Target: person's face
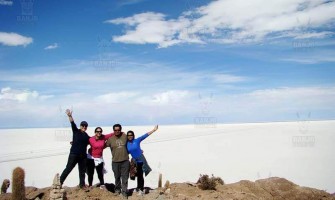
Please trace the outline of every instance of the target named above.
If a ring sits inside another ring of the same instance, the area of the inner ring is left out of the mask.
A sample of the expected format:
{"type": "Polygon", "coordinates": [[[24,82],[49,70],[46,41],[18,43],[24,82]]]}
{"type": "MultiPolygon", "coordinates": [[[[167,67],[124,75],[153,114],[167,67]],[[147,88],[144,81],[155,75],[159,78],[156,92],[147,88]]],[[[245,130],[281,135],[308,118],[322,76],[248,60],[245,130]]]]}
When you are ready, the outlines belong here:
{"type": "Polygon", "coordinates": [[[132,141],[134,139],[134,135],[132,133],[128,133],[127,136],[128,141],[132,141]]]}
{"type": "Polygon", "coordinates": [[[80,129],[83,133],[84,132],[87,130],[87,125],[80,125],[80,129]]]}
{"type": "Polygon", "coordinates": [[[121,128],[119,127],[115,127],[114,130],[115,135],[117,136],[121,135],[121,128]]]}
{"type": "Polygon", "coordinates": [[[102,129],[98,129],[95,131],[95,135],[98,139],[99,138],[102,136],[102,129]]]}

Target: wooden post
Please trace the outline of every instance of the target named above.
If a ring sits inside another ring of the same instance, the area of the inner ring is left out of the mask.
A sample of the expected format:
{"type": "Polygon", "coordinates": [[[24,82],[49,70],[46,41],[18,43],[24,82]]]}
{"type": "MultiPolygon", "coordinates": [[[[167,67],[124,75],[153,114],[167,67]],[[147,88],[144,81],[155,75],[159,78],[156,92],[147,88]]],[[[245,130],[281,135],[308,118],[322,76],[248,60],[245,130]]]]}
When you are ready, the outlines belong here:
{"type": "Polygon", "coordinates": [[[160,172],[159,177],[158,184],[158,188],[161,188],[162,186],[162,174],[160,172]]]}

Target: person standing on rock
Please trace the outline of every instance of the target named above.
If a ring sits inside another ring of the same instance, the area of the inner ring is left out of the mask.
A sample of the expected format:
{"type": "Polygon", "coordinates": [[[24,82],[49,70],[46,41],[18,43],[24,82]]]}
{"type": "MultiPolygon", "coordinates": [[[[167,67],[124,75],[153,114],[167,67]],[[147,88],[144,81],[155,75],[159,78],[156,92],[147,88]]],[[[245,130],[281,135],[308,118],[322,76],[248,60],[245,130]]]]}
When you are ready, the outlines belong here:
{"type": "Polygon", "coordinates": [[[105,147],[105,142],[115,133],[112,133],[105,135],[102,134],[103,131],[101,127],[97,127],[94,132],[95,132],[95,136],[91,137],[89,141],[91,147],[87,155],[87,168],[88,182],[90,187],[91,187],[93,183],[94,169],[96,169],[100,183],[99,185],[101,189],[105,189],[104,180],[104,168],[103,151],[105,147]]]}
{"type": "Polygon", "coordinates": [[[123,127],[119,124],[115,124],[113,127],[114,135],[108,139],[106,143],[106,147],[110,147],[112,154],[112,169],[114,173],[115,183],[115,194],[118,194],[117,195],[122,193],[123,198],[127,199],[128,197],[127,191],[128,185],[129,171],[130,165],[128,153],[126,145],[127,143],[127,137],[125,133],[121,132],[123,127]]]}
{"type": "Polygon", "coordinates": [[[127,149],[136,163],[137,188],[136,189],[138,193],[138,195],[143,195],[144,193],[144,179],[143,174],[144,172],[146,176],[150,173],[151,169],[146,160],[141,149],[140,144],[146,138],[157,130],[158,130],[158,125],[156,125],[153,130],[152,130],[141,136],[135,139],[135,135],[133,131],[131,131],[131,130],[127,132],[127,149]]]}
{"type": "Polygon", "coordinates": [[[80,129],[78,129],[74,121],[72,116],[72,112],[68,109],[65,111],[69,118],[69,120],[71,124],[73,134],[72,143],[72,144],[66,167],[62,173],[60,177],[60,182],[62,186],[64,182],[67,177],[76,165],[78,164],[79,174],[79,187],[83,189],[86,189],[85,182],[86,160],[87,154],[86,155],[87,146],[89,143],[89,136],[86,132],[88,125],[87,121],[82,121],[80,124],[80,129]]]}

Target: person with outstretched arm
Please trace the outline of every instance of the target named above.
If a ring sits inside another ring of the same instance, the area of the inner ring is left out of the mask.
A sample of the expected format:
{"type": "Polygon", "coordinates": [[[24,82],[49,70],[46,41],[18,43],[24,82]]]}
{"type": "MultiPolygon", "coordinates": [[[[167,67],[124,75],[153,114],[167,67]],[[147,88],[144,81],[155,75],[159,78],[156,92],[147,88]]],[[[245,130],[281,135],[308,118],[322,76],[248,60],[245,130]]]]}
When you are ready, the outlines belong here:
{"type": "Polygon", "coordinates": [[[67,177],[76,165],[78,164],[79,176],[79,187],[86,190],[85,181],[86,163],[86,159],[87,155],[86,154],[87,146],[89,143],[89,136],[86,132],[88,125],[87,121],[82,121],[80,124],[80,129],[77,128],[77,126],[74,121],[72,116],[72,112],[68,109],[65,111],[69,118],[69,120],[71,124],[73,135],[71,148],[66,167],[63,171],[60,177],[60,182],[62,186],[64,182],[67,177]]]}
{"type": "Polygon", "coordinates": [[[95,136],[91,137],[89,141],[91,147],[87,155],[87,171],[89,187],[91,187],[93,183],[94,169],[96,169],[100,183],[99,185],[100,189],[105,189],[104,180],[104,168],[103,151],[105,147],[105,143],[114,133],[107,134],[107,135],[102,134],[103,131],[101,127],[96,127],[94,133],[95,131],[95,136]]]}
{"type": "Polygon", "coordinates": [[[138,195],[143,195],[144,193],[144,179],[143,174],[144,172],[146,176],[150,173],[151,169],[148,164],[145,157],[144,156],[140,146],[140,143],[150,135],[155,132],[158,128],[158,125],[156,125],[153,130],[152,130],[145,134],[135,139],[135,135],[133,131],[129,130],[127,133],[127,149],[128,151],[136,162],[136,168],[137,174],[136,172],[137,180],[137,186],[136,190],[138,191],[138,195]]]}

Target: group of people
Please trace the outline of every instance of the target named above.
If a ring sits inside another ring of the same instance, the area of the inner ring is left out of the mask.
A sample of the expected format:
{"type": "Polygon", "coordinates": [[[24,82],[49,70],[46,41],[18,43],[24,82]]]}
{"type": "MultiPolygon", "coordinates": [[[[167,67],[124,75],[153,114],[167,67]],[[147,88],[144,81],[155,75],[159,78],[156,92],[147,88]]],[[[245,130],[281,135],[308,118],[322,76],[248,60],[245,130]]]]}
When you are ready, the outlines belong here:
{"type": "Polygon", "coordinates": [[[84,121],[81,121],[79,130],[76,125],[72,116],[72,112],[67,108],[66,113],[71,124],[73,135],[70,152],[66,167],[60,177],[60,182],[62,185],[67,177],[76,165],[78,164],[79,174],[79,187],[85,189],[86,189],[85,180],[85,172],[88,176],[88,186],[91,187],[93,183],[94,170],[96,170],[99,180],[99,186],[101,189],[105,189],[104,174],[104,168],[103,151],[106,147],[110,147],[112,154],[112,168],[115,180],[115,194],[118,195],[122,194],[123,198],[128,198],[128,180],[130,171],[135,171],[137,179],[137,190],[139,195],[144,195],[144,179],[143,174],[147,175],[151,170],[141,149],[140,144],[143,140],[153,133],[159,128],[157,124],[154,129],[145,134],[140,137],[136,138],[134,132],[130,130],[125,134],[122,130],[122,126],[116,123],[113,127],[113,133],[104,135],[102,127],[95,127],[95,135],[91,138],[87,133],[88,122],[84,121]],[[131,154],[134,165],[134,170],[130,170],[129,154],[131,154]],[[87,151],[87,146],[90,145],[88,152],[87,151]]]}

